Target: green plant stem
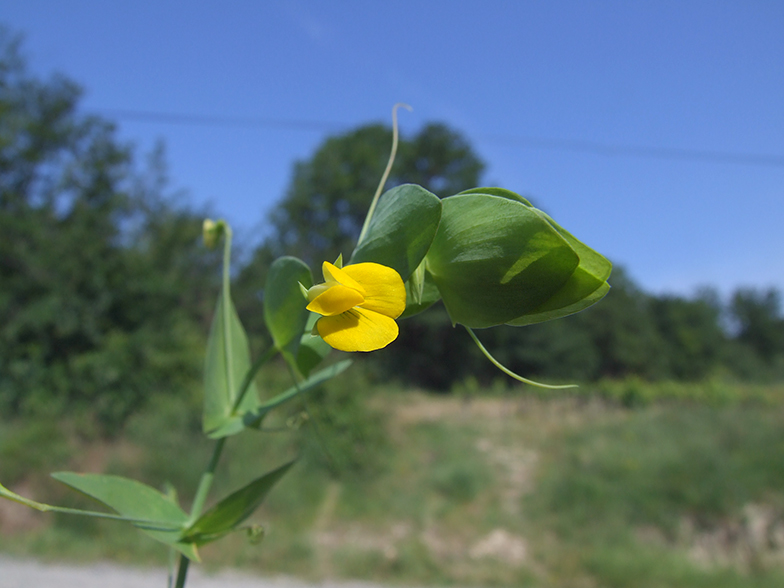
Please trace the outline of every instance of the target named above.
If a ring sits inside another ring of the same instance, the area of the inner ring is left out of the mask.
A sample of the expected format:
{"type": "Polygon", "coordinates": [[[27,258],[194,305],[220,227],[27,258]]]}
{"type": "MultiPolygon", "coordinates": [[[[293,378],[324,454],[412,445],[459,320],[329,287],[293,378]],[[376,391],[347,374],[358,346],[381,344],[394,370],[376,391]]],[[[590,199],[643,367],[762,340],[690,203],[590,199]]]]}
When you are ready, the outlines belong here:
{"type": "Polygon", "coordinates": [[[411,106],[403,103],[396,103],[393,107],[392,113],[393,121],[393,138],[391,150],[387,165],[375,193],[370,206],[357,241],[357,247],[361,244],[367,232],[371,219],[373,215],[379,198],[386,183],[396,156],[398,144],[398,131],[397,112],[398,108],[403,107],[410,111],[412,110],[411,106]]]}
{"type": "Polygon", "coordinates": [[[189,525],[194,523],[201,514],[214,478],[214,473],[220,458],[226,439],[224,437],[217,440],[212,456],[208,465],[201,477],[193,503],[189,521],[189,525]]]}
{"type": "Polygon", "coordinates": [[[187,576],[190,560],[186,557],[184,555],[180,555],[179,567],[176,581],[175,588],[184,588],[187,576]]]}
{"type": "MultiPolygon", "coordinates": [[[[211,457],[207,467],[201,477],[193,503],[189,520],[187,526],[191,525],[198,519],[202,512],[210,489],[214,479],[214,474],[221,456],[225,443],[226,438],[220,438],[216,443],[211,457]]],[[[190,560],[182,554],[180,557],[177,579],[175,586],[177,588],[183,588],[187,577],[187,573],[190,560]]]]}
{"type": "Polygon", "coordinates": [[[226,374],[228,389],[231,394],[236,390],[234,380],[234,376],[232,368],[232,362],[233,356],[231,332],[231,308],[230,285],[230,261],[232,232],[227,223],[224,230],[224,246],[223,261],[222,290],[223,328],[226,374]]]}
{"type": "Polygon", "coordinates": [[[540,383],[523,377],[510,370],[504,366],[494,358],[479,340],[474,333],[469,327],[465,327],[465,328],[475,343],[488,360],[500,370],[507,375],[523,383],[542,388],[549,389],[562,389],[577,388],[578,386],[573,384],[565,385],[552,385],[540,383]]]}
{"type": "MultiPolygon", "coordinates": [[[[230,277],[230,260],[232,231],[226,223],[224,229],[224,240],[222,285],[224,344],[227,385],[230,391],[235,390],[233,369],[231,369],[233,357],[230,332],[231,316],[230,277]]],[[[202,512],[214,479],[214,475],[225,444],[225,437],[217,440],[210,460],[200,479],[191,509],[188,525],[192,525],[198,519],[202,512]]],[[[184,588],[190,560],[181,554],[175,588],[184,588]]],[[[239,405],[240,397],[235,404],[235,409],[239,405]]],[[[245,389],[250,384],[247,377],[248,382],[244,384],[245,389]]]]}
{"type": "Polygon", "coordinates": [[[31,500],[10,491],[0,484],[0,497],[5,498],[18,503],[42,512],[57,512],[127,522],[133,524],[139,528],[147,530],[160,531],[175,531],[177,527],[165,524],[160,521],[148,519],[128,517],[120,515],[94,511],[90,511],[72,508],[55,506],[41,503],[31,500]]]}
{"type": "Polygon", "coordinates": [[[265,353],[261,355],[249,369],[240,387],[232,408],[232,414],[238,410],[251,383],[261,367],[278,352],[277,348],[273,346],[268,349],[265,353]]]}

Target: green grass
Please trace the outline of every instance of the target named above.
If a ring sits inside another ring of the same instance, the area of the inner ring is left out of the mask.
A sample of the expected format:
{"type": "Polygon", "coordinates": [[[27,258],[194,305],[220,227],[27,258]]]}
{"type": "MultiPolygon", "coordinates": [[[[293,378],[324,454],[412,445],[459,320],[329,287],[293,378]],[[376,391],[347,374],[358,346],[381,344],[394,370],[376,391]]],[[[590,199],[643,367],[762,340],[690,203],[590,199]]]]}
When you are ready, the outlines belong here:
{"type": "Polygon", "coordinates": [[[784,410],[780,407],[739,406],[717,407],[683,404],[645,408],[586,427],[580,427],[548,442],[536,492],[527,499],[527,507],[539,526],[557,532],[564,553],[575,553],[584,570],[605,586],[772,586],[784,582],[780,567],[760,565],[762,560],[778,558],[784,545],[773,546],[765,543],[779,529],[784,486],[784,410]],[[729,531],[730,543],[714,550],[713,559],[721,563],[713,569],[703,571],[685,556],[701,539],[720,536],[725,529],[729,531]],[[751,527],[744,526],[745,510],[751,505],[768,505],[773,516],[760,524],[767,525],[763,541],[755,541],[751,527]],[[652,535],[658,540],[648,541],[638,538],[652,535]],[[748,554],[743,558],[735,557],[737,550],[748,554]]]}
{"type": "MultiPolygon", "coordinates": [[[[637,381],[612,385],[632,390],[646,402],[631,402],[588,388],[577,395],[561,394],[546,398],[519,390],[494,389],[490,396],[436,397],[389,388],[370,390],[360,374],[351,376],[343,388],[329,387],[310,401],[264,423],[284,433],[245,433],[229,440],[212,497],[213,501],[295,455],[301,455],[298,465],[281,481],[253,520],[265,527],[265,541],[254,546],[240,533],[203,549],[206,566],[240,566],[268,573],[285,573],[316,580],[334,576],[406,584],[556,587],[770,587],[784,585],[784,544],[777,543],[784,532],[784,412],[779,388],[729,391],[721,402],[701,400],[637,381]]],[[[71,505],[86,504],[86,500],[45,479],[41,470],[92,467],[137,478],[157,486],[173,482],[187,506],[211,447],[199,431],[199,413],[162,398],[131,420],[123,434],[96,455],[91,440],[75,433],[74,423],[0,423],[0,481],[21,485],[33,497],[71,505]]],[[[8,553],[83,560],[105,558],[138,563],[163,563],[166,555],[140,533],[113,523],[60,516],[46,519],[43,525],[7,535],[0,526],[0,550],[8,553]]]]}
{"type": "Polygon", "coordinates": [[[712,525],[737,512],[746,504],[766,499],[768,494],[784,487],[784,412],[781,408],[677,406],[666,406],[635,412],[620,420],[574,431],[550,445],[550,463],[541,476],[538,494],[542,497],[541,508],[554,514],[561,526],[580,529],[600,525],[604,528],[613,525],[654,525],[673,534],[684,516],[694,517],[698,525],[712,525]]]}

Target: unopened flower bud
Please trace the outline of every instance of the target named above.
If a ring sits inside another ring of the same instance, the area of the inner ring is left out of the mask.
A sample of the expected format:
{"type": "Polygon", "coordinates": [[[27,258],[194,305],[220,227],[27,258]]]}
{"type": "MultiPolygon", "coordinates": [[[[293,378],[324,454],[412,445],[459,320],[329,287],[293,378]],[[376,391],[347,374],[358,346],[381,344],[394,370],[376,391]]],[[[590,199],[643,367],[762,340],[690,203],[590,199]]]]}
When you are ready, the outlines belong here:
{"type": "Polygon", "coordinates": [[[209,249],[215,249],[217,246],[223,231],[224,223],[223,221],[216,222],[211,219],[205,219],[203,223],[203,239],[205,246],[209,249]]]}

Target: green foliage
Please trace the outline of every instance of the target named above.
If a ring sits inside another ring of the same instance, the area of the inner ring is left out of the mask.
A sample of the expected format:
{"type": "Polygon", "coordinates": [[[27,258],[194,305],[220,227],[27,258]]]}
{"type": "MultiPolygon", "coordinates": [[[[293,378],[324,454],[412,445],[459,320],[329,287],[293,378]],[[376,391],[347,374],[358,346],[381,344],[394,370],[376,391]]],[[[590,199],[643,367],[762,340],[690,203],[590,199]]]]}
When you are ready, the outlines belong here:
{"type": "Polygon", "coordinates": [[[602,526],[654,525],[674,534],[684,517],[695,517],[698,525],[712,525],[741,510],[744,505],[767,498],[769,493],[784,488],[784,414],[781,410],[763,411],[757,408],[720,408],[679,406],[631,415],[628,419],[589,430],[579,431],[568,437],[543,474],[538,491],[545,512],[561,521],[559,528],[570,534],[602,526]]]}
{"type": "MultiPolygon", "coordinates": [[[[369,125],[344,135],[327,139],[310,160],[299,162],[295,165],[291,187],[281,203],[272,214],[271,221],[273,232],[266,245],[278,255],[293,255],[302,259],[314,269],[325,259],[334,259],[353,250],[366,215],[369,204],[387,162],[392,135],[391,130],[381,125],[369,125]]],[[[404,183],[418,184],[424,189],[437,194],[452,194],[476,185],[483,166],[466,141],[458,134],[444,125],[432,124],[425,127],[411,139],[402,138],[395,163],[388,184],[393,187],[404,183]]]]}
{"type": "Polygon", "coordinates": [[[604,282],[609,275],[610,264],[599,255],[566,233],[539,211],[513,193],[490,188],[478,188],[471,191],[444,199],[441,222],[427,257],[426,271],[432,276],[453,322],[479,328],[504,324],[525,324],[559,317],[583,308],[583,299],[598,300],[591,294],[601,289],[602,296],[607,290],[604,282]]]}
{"type": "Polygon", "coordinates": [[[246,334],[230,299],[220,295],[208,341],[204,373],[205,380],[204,393],[204,411],[203,426],[204,432],[216,438],[240,432],[243,427],[243,418],[244,414],[257,408],[260,402],[254,381],[249,381],[243,395],[240,387],[251,367],[250,351],[246,334]]]}
{"type": "Polygon", "coordinates": [[[525,504],[540,525],[555,532],[561,543],[561,561],[576,564],[564,578],[563,586],[582,573],[601,586],[685,587],[700,586],[740,587],[745,586],[773,587],[783,580],[779,569],[769,561],[767,549],[776,549],[755,537],[753,525],[769,525],[779,519],[752,522],[749,507],[765,505],[780,513],[784,480],[784,414],[779,401],[775,409],[751,406],[714,407],[682,403],[656,406],[621,415],[608,414],[548,440],[536,489],[525,504]],[[700,545],[709,545],[713,537],[725,537],[718,545],[717,562],[696,564],[692,556],[700,545]]]}
{"type": "Polygon", "coordinates": [[[673,296],[664,296],[652,299],[651,311],[664,343],[668,372],[674,378],[688,380],[700,379],[715,371],[721,359],[722,348],[727,338],[720,326],[721,311],[715,296],[710,292],[703,292],[699,297],[689,300],[673,296]]]}
{"type": "MultiPolygon", "coordinates": [[[[359,408],[354,413],[360,428],[370,410],[381,446],[366,437],[360,458],[373,466],[361,475],[342,469],[336,477],[325,467],[310,467],[316,459],[326,460],[320,448],[308,448],[297,466],[290,470],[247,524],[261,524],[266,532],[262,545],[253,545],[240,533],[202,550],[207,565],[231,564],[269,573],[288,573],[315,579],[329,577],[418,585],[433,581],[457,585],[538,586],[717,586],[727,588],[778,586],[782,578],[775,563],[755,563],[750,544],[738,543],[736,552],[750,557],[751,567],[693,562],[689,554],[702,536],[726,531],[741,541],[746,504],[769,505],[773,517],[781,514],[782,396],[773,404],[707,406],[670,397],[628,410],[614,404],[564,398],[535,399],[518,390],[500,397],[464,400],[415,394],[399,388],[365,389],[360,374],[346,373],[359,408]],[[526,540],[527,555],[523,563],[470,556],[471,547],[498,528],[526,540]],[[334,508],[325,515],[328,496],[334,497],[334,508]],[[696,539],[683,533],[692,521],[696,539]]],[[[147,544],[107,522],[76,525],[58,517],[46,528],[0,538],[3,552],[16,555],[118,559],[135,563],[155,561],[147,544]]],[[[166,420],[158,415],[162,408],[147,407],[148,415],[131,420],[132,430],[148,419],[151,425],[123,442],[107,447],[115,473],[141,475],[145,482],[159,486],[159,467],[144,464],[163,459],[159,454],[183,456],[196,449],[195,465],[205,459],[196,408],[187,420],[171,410],[166,420]]],[[[276,455],[295,452],[300,437],[293,428],[288,436],[251,432],[228,439],[227,458],[217,471],[216,496],[229,496],[275,466],[276,455]]],[[[335,436],[328,423],[316,417],[324,444],[336,454],[335,436]]],[[[281,362],[269,366],[285,377],[285,365],[281,362]]],[[[322,401],[308,399],[313,415],[322,401]]],[[[286,420],[281,414],[270,425],[286,420]]]]}
{"type": "Polygon", "coordinates": [[[20,420],[12,423],[4,421],[0,422],[0,478],[5,483],[13,485],[32,471],[46,471],[68,460],[72,455],[72,448],[62,424],[51,420],[39,420],[28,422],[20,420]]]}
{"type": "Polygon", "coordinates": [[[427,457],[429,482],[436,491],[447,500],[456,504],[464,504],[476,499],[480,493],[493,484],[494,478],[492,470],[472,443],[476,435],[470,433],[455,436],[453,430],[438,423],[432,423],[425,425],[420,425],[415,433],[425,445],[434,448],[427,457]]]}
{"type": "Polygon", "coordinates": [[[272,488],[289,469],[294,463],[290,462],[267,473],[234,492],[217,503],[183,531],[183,540],[200,545],[213,541],[233,531],[256,511],[272,488]]]}
{"type": "Polygon", "coordinates": [[[131,519],[141,519],[145,522],[134,523],[141,531],[153,538],[179,551],[190,559],[199,560],[198,555],[192,543],[181,541],[182,529],[186,524],[188,517],[171,498],[146,485],[136,481],[118,476],[94,474],[80,474],[69,472],[60,472],[51,475],[57,480],[99,501],[120,514],[131,519]]]}
{"type": "Polygon", "coordinates": [[[780,361],[784,351],[784,318],[781,314],[781,293],[774,289],[758,291],[746,288],[737,290],[732,298],[730,309],[731,316],[735,323],[738,331],[737,338],[738,342],[751,348],[766,364],[770,365],[776,360],[780,361]]]}
{"type": "Polygon", "coordinates": [[[204,305],[206,295],[213,295],[215,260],[196,252],[200,216],[165,203],[162,191],[164,181],[159,156],[145,173],[135,172],[130,151],[116,140],[111,124],[78,114],[79,88],[59,76],[43,82],[28,75],[16,43],[5,35],[0,42],[0,321],[0,413],[54,416],[79,406],[96,412],[108,432],[114,430],[153,393],[182,394],[199,379],[198,350],[204,344],[203,324],[211,309],[204,305]]]}
{"type": "Polygon", "coordinates": [[[430,247],[437,230],[441,216],[441,205],[437,197],[420,186],[406,184],[392,189],[381,196],[376,209],[369,224],[367,233],[352,254],[351,263],[374,262],[396,269],[405,283],[421,264],[430,247]]]}
{"type": "MultiPolygon", "coordinates": [[[[590,306],[605,296],[610,288],[606,282],[610,275],[612,265],[607,259],[577,239],[542,211],[537,209],[525,198],[511,191],[499,188],[474,188],[461,194],[484,194],[496,196],[520,203],[546,222],[563,239],[579,258],[578,265],[560,287],[552,291],[546,301],[533,311],[518,317],[508,323],[516,326],[522,326],[551,320],[572,314],[590,306]]],[[[529,273],[533,266],[542,265],[546,256],[552,256],[554,252],[544,248],[542,242],[526,243],[526,247],[519,249],[525,252],[502,278],[505,285],[521,278],[522,274],[529,273]],[[514,272],[520,272],[513,277],[514,272]]]]}
{"type": "Polygon", "coordinates": [[[345,477],[372,478],[385,468],[384,452],[389,450],[389,442],[384,428],[387,418],[382,412],[369,406],[365,398],[370,391],[371,385],[366,374],[360,369],[352,369],[341,378],[311,392],[304,404],[302,414],[307,420],[307,434],[301,438],[301,448],[306,466],[323,470],[340,479],[345,477]]]}
{"type": "Polygon", "coordinates": [[[579,257],[550,226],[524,205],[509,199],[478,194],[467,194],[444,199],[442,219],[436,238],[427,257],[427,269],[433,277],[452,320],[470,327],[488,327],[508,322],[541,305],[553,291],[563,284],[579,263],[579,257]],[[536,244],[534,251],[519,248],[521,243],[536,244]]]}
{"type": "Polygon", "coordinates": [[[264,294],[264,319],[276,348],[280,350],[289,363],[295,363],[301,338],[305,329],[309,314],[305,308],[305,300],[300,287],[308,288],[313,285],[311,273],[307,266],[297,258],[285,256],[275,260],[270,267],[264,294]]]}

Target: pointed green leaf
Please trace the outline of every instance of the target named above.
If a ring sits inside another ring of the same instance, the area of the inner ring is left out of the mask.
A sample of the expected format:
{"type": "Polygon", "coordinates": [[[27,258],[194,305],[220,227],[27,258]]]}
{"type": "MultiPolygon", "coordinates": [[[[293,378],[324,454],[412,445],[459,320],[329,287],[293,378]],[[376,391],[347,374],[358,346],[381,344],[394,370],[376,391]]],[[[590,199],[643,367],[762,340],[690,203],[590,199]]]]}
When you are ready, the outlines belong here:
{"type": "Polygon", "coordinates": [[[402,319],[413,316],[425,310],[431,306],[441,298],[440,293],[432,278],[429,273],[425,272],[421,282],[417,283],[414,277],[418,274],[418,269],[405,284],[407,297],[406,302],[406,309],[399,318],[402,319]]]}
{"type": "Polygon", "coordinates": [[[260,477],[223,499],[206,512],[192,525],[184,531],[183,536],[185,540],[201,545],[213,541],[234,530],[256,510],[274,485],[288,470],[295,462],[290,462],[260,477]]]}
{"type": "Polygon", "coordinates": [[[205,432],[214,431],[230,422],[233,418],[257,407],[259,402],[255,383],[251,381],[240,405],[234,410],[240,387],[251,366],[249,345],[247,337],[231,300],[226,301],[228,309],[224,308],[224,298],[221,294],[217,305],[208,341],[205,365],[205,393],[203,427],[205,432]],[[228,325],[225,319],[228,315],[228,325]]]}
{"type": "Polygon", "coordinates": [[[452,321],[470,327],[487,327],[506,323],[534,310],[543,304],[565,284],[579,264],[579,256],[564,238],[530,206],[508,198],[484,194],[463,194],[443,199],[441,223],[426,258],[427,269],[436,284],[452,321]]]}
{"type": "Polygon", "coordinates": [[[300,284],[309,289],[313,284],[311,272],[305,263],[295,257],[285,256],[275,260],[270,267],[264,291],[264,319],[272,337],[276,348],[280,350],[287,362],[294,367],[300,340],[310,313],[306,310],[307,300],[303,297],[300,284]]]}
{"type": "MultiPolygon", "coordinates": [[[[244,423],[245,413],[240,411],[244,403],[240,403],[240,409],[235,410],[228,419],[224,420],[220,426],[207,433],[208,437],[212,439],[218,439],[240,433],[244,428],[244,423]]],[[[277,353],[276,347],[269,347],[266,352],[256,359],[244,378],[239,388],[239,393],[244,395],[244,391],[248,389],[253,382],[256,375],[263,365],[277,353]]]]}
{"type": "Polygon", "coordinates": [[[441,211],[441,202],[438,197],[420,186],[407,184],[393,188],[381,196],[365,237],[352,254],[351,263],[373,262],[388,266],[396,270],[405,282],[422,261],[428,250],[438,227],[441,211]]]}
{"type": "Polygon", "coordinates": [[[9,490],[0,484],[0,498],[4,498],[32,508],[41,512],[56,512],[102,519],[120,521],[143,526],[158,528],[164,526],[168,531],[169,525],[160,521],[143,518],[125,516],[118,514],[64,507],[42,503],[26,498],[9,490]]]}
{"type": "Polygon", "coordinates": [[[245,429],[245,415],[254,412],[252,411],[249,412],[236,414],[224,420],[222,424],[206,433],[207,437],[211,439],[219,439],[239,434],[245,429]]]}
{"type": "Polygon", "coordinates": [[[418,305],[422,304],[424,292],[426,275],[426,265],[424,259],[411,275],[406,283],[407,304],[413,304],[418,305]]]}
{"type": "Polygon", "coordinates": [[[533,206],[529,200],[518,194],[507,189],[496,187],[478,187],[476,188],[470,189],[459,193],[459,195],[470,194],[486,194],[505,198],[522,203],[527,206],[533,208],[533,206]]]}
{"type": "Polygon", "coordinates": [[[172,502],[171,498],[149,486],[133,480],[117,476],[93,474],[82,474],[70,472],[59,472],[51,475],[57,480],[93,498],[122,515],[130,518],[154,521],[153,523],[134,523],[140,530],[154,539],[172,547],[190,559],[199,561],[199,557],[192,542],[182,542],[181,537],[182,530],[187,522],[188,516],[181,508],[172,502]]]}

